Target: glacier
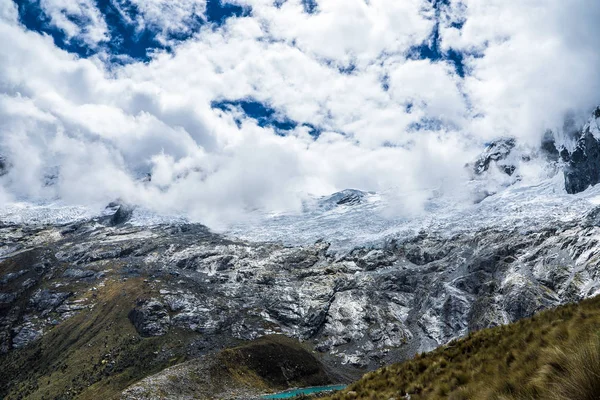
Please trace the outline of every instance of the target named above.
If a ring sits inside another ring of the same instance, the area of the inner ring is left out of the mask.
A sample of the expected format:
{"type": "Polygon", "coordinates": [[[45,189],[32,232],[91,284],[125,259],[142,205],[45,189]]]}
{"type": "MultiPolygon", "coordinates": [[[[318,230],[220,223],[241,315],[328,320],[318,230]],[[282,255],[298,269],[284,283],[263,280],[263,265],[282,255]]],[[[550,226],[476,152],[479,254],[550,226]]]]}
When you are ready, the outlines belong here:
{"type": "MultiPolygon", "coordinates": [[[[580,219],[600,203],[600,186],[590,187],[584,192],[573,195],[565,193],[562,173],[533,185],[518,182],[476,203],[457,200],[450,196],[432,196],[427,199],[421,212],[411,215],[394,215],[395,197],[389,193],[364,192],[357,190],[347,190],[323,197],[315,197],[305,202],[301,212],[271,213],[260,210],[252,210],[249,217],[230,226],[220,233],[240,239],[261,242],[279,242],[290,245],[307,245],[322,239],[330,242],[333,250],[348,250],[357,246],[377,245],[383,241],[413,237],[424,231],[443,237],[487,229],[531,231],[580,219]]],[[[59,202],[36,203],[20,201],[6,204],[0,208],[0,222],[4,224],[45,225],[62,225],[106,216],[106,210],[77,205],[70,205],[59,202]]],[[[129,223],[135,227],[185,224],[193,222],[181,215],[163,215],[139,207],[134,210],[129,223]]],[[[473,190],[474,181],[464,186],[464,191],[473,190]]]]}

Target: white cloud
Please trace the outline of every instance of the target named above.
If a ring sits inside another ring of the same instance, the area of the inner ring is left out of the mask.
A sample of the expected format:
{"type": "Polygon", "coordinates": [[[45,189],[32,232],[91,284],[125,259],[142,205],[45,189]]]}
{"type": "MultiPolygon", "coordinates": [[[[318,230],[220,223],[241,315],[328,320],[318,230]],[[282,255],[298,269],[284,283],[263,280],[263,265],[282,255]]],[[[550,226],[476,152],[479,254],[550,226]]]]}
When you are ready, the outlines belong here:
{"type": "Polygon", "coordinates": [[[90,47],[94,48],[100,43],[109,39],[108,28],[103,16],[96,6],[94,1],[90,0],[40,0],[40,6],[49,19],[49,23],[55,27],[63,31],[68,40],[75,39],[81,40],[90,47]]]}
{"type": "Polygon", "coordinates": [[[2,2],[0,5],[0,19],[6,23],[15,23],[18,18],[18,14],[17,9],[14,4],[15,3],[9,2],[2,2]]]}
{"type": "Polygon", "coordinates": [[[205,18],[206,0],[111,0],[111,2],[121,14],[121,15],[128,23],[136,25],[137,30],[150,29],[159,31],[159,40],[166,42],[168,35],[175,33],[188,33],[195,18],[205,18]],[[130,14],[137,14],[137,17],[131,18],[130,14]]]}
{"type": "MultiPolygon", "coordinates": [[[[394,190],[398,196],[398,212],[418,212],[431,189],[454,194],[466,178],[464,166],[487,139],[509,134],[535,144],[544,130],[561,124],[567,110],[585,111],[600,102],[599,62],[596,47],[600,9],[593,0],[503,1],[464,0],[454,4],[440,30],[444,48],[481,53],[466,59],[467,77],[458,77],[451,62],[409,59],[410,50],[428,38],[434,25],[430,3],[422,0],[392,1],[320,0],[318,13],[306,14],[299,0],[289,0],[277,9],[271,0],[243,0],[253,11],[252,16],[230,19],[220,28],[206,26],[170,53],[157,52],[150,62],[111,66],[99,58],[80,59],[55,47],[51,39],[17,25],[15,7],[0,6],[0,95],[0,151],[14,164],[10,174],[0,178],[2,193],[28,199],[60,198],[72,203],[100,206],[118,197],[164,212],[179,212],[217,228],[244,216],[249,209],[281,210],[298,208],[306,193],[324,194],[350,187],[366,190],[394,190]],[[235,116],[211,108],[212,101],[253,98],[294,120],[319,127],[323,133],[315,141],[302,126],[284,137],[242,115],[235,116]],[[56,185],[44,185],[49,171],[60,171],[56,185]],[[415,124],[440,120],[441,125],[415,130],[415,124]],[[144,184],[138,177],[151,171],[153,181],[144,184]],[[466,20],[462,31],[450,22],[466,20]],[[353,64],[354,71],[338,70],[353,64]]],[[[186,21],[206,11],[203,1],[155,1],[138,3],[141,13],[139,24],[158,26],[161,33],[186,30],[186,21]]],[[[71,37],[87,37],[91,44],[105,40],[107,29],[92,3],[48,1],[44,3],[55,24],[61,27],[60,15],[85,15],[91,27],[61,25],[71,37]]]]}
{"type": "Polygon", "coordinates": [[[600,19],[600,2],[585,0],[532,0],[514,1],[496,0],[490,1],[464,0],[466,22],[461,32],[451,28],[442,32],[445,46],[463,50],[481,52],[483,56],[469,58],[468,65],[472,72],[465,82],[465,88],[476,111],[486,116],[474,125],[479,134],[488,138],[505,134],[517,135],[537,145],[546,128],[556,128],[562,126],[565,115],[569,110],[587,115],[592,107],[600,103],[600,82],[597,72],[600,67],[600,56],[597,39],[600,33],[597,23],[600,19]]]}

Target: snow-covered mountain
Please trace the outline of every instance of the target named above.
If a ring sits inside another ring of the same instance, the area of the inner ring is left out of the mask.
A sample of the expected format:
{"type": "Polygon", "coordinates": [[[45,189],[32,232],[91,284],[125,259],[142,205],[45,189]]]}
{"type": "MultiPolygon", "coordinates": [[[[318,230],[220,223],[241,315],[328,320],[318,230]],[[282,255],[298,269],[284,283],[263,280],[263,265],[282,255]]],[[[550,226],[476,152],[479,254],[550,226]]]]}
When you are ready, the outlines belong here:
{"type": "MultiPolygon", "coordinates": [[[[228,226],[223,233],[248,240],[265,241],[279,241],[290,244],[309,244],[321,239],[329,240],[335,248],[350,248],[357,245],[372,244],[385,239],[409,237],[423,230],[448,235],[488,228],[505,229],[509,228],[534,229],[577,219],[600,202],[600,188],[594,187],[600,180],[600,107],[570,142],[557,143],[549,131],[538,148],[525,147],[512,138],[501,138],[488,144],[479,157],[464,166],[472,177],[451,193],[441,193],[435,188],[404,194],[400,188],[394,188],[378,193],[349,189],[326,196],[308,198],[300,211],[273,214],[262,210],[249,211],[246,217],[228,226]],[[425,199],[418,209],[406,210],[404,205],[412,196],[425,199]]],[[[113,205],[101,210],[79,205],[68,205],[57,200],[52,202],[11,202],[0,207],[0,221],[7,223],[32,224],[65,224],[113,214],[119,209],[113,205]]],[[[158,214],[143,208],[128,205],[127,222],[137,226],[190,223],[186,216],[158,214]]],[[[8,161],[0,158],[0,168],[5,174],[10,165],[8,161]]]]}
{"type": "MultiPolygon", "coordinates": [[[[58,203],[14,203],[3,206],[0,216],[0,357],[17,357],[32,348],[53,346],[52,338],[70,334],[74,326],[87,326],[86,312],[98,319],[117,318],[99,331],[92,321],[92,332],[108,332],[123,326],[131,327],[129,334],[113,333],[120,341],[133,336],[109,351],[99,346],[105,374],[113,374],[112,365],[136,361],[139,338],[154,338],[159,343],[180,343],[166,352],[152,350],[152,362],[163,369],[170,358],[187,352],[196,356],[279,332],[320,353],[329,370],[351,375],[428,350],[477,329],[512,322],[547,308],[600,294],[600,279],[597,270],[600,253],[600,185],[596,185],[599,170],[598,111],[569,146],[546,139],[542,147],[533,150],[507,137],[488,144],[482,155],[464,167],[471,179],[449,194],[438,191],[399,194],[398,190],[376,193],[350,189],[327,196],[306,199],[300,211],[274,214],[258,210],[219,234],[182,217],[162,215],[117,200],[100,211],[58,203]],[[403,210],[404,197],[423,196],[422,209],[403,210]]],[[[89,343],[97,343],[83,335],[86,343],[76,341],[87,353],[89,343]]],[[[9,376],[13,370],[0,367],[0,375],[9,376]]],[[[75,344],[64,347],[65,355],[74,349],[75,344]]]]}

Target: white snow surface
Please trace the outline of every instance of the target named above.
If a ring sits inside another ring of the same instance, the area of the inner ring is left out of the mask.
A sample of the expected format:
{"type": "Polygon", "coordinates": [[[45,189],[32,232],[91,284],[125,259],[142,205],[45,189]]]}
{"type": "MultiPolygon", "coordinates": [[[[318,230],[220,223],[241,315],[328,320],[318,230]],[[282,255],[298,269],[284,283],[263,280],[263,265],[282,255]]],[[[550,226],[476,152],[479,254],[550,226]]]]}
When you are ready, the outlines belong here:
{"type": "Polygon", "coordinates": [[[271,241],[280,241],[291,244],[311,243],[321,238],[332,243],[332,248],[351,248],[358,245],[374,245],[388,239],[413,237],[423,231],[449,237],[456,234],[488,229],[516,230],[523,233],[562,223],[579,220],[600,203],[600,184],[576,195],[568,195],[564,189],[564,182],[561,174],[533,186],[516,184],[475,204],[444,197],[428,199],[424,212],[408,217],[390,216],[390,205],[384,194],[367,194],[366,201],[358,205],[343,205],[327,210],[317,207],[309,207],[302,214],[266,215],[256,224],[242,224],[230,228],[229,233],[245,239],[271,241]]]}
{"type": "MultiPolygon", "coordinates": [[[[394,215],[394,205],[387,193],[377,193],[348,190],[326,197],[316,198],[306,202],[303,211],[294,213],[272,214],[259,211],[252,212],[251,218],[230,227],[222,233],[242,239],[254,241],[276,241],[291,245],[311,244],[320,239],[330,242],[333,249],[348,249],[360,245],[376,245],[387,239],[412,237],[423,231],[446,236],[489,228],[515,230],[523,233],[566,222],[575,221],[584,217],[586,213],[600,204],[600,184],[576,195],[570,195],[565,192],[562,174],[557,175],[534,186],[517,183],[475,204],[446,197],[432,197],[427,201],[423,212],[408,216],[394,215]],[[360,198],[360,202],[337,204],[340,198],[350,194],[360,198]]],[[[59,202],[41,203],[14,202],[0,206],[0,222],[14,224],[65,224],[101,216],[105,211],[79,206],[66,205],[59,202]]],[[[190,222],[185,217],[158,215],[148,210],[136,208],[129,223],[138,226],[154,226],[164,224],[181,224],[190,222]]],[[[464,190],[472,190],[471,186],[464,190]]]]}

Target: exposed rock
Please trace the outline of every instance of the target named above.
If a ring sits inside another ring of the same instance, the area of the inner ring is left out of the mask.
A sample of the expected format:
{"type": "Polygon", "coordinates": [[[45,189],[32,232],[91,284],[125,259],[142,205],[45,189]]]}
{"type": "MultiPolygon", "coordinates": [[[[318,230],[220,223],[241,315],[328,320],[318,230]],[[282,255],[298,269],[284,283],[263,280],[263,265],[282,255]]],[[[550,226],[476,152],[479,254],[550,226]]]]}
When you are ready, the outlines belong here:
{"type": "Polygon", "coordinates": [[[565,183],[565,188],[568,193],[573,194],[581,192],[594,185],[600,182],[600,144],[598,140],[590,131],[588,126],[578,141],[574,151],[567,156],[569,157],[563,157],[565,162],[567,163],[564,169],[565,183]]]}
{"type": "Polygon", "coordinates": [[[554,162],[558,161],[560,158],[560,153],[556,145],[554,137],[552,131],[547,131],[544,135],[542,139],[541,145],[541,149],[542,153],[549,161],[554,162]]]}
{"type": "Polygon", "coordinates": [[[27,270],[21,270],[17,272],[12,272],[5,275],[1,278],[0,279],[0,285],[4,285],[12,281],[17,279],[22,276],[26,274],[27,270]]]}
{"type": "Polygon", "coordinates": [[[12,303],[16,299],[17,295],[14,293],[0,293],[0,304],[8,304],[12,303]]]}
{"type": "Polygon", "coordinates": [[[21,285],[22,289],[26,290],[31,288],[36,285],[37,281],[33,278],[29,278],[24,281],[23,281],[21,285]]]}
{"type": "Polygon", "coordinates": [[[138,301],[137,307],[130,311],[129,318],[132,323],[140,335],[145,337],[156,336],[162,336],[168,331],[170,323],[170,317],[164,304],[155,299],[151,299],[147,300],[142,300],[138,301]]]}
{"type": "Polygon", "coordinates": [[[43,316],[54,310],[59,306],[69,297],[74,294],[70,292],[55,292],[45,289],[38,289],[29,300],[30,305],[36,310],[42,313],[43,316]]]}
{"type": "Polygon", "coordinates": [[[22,348],[26,346],[30,343],[38,339],[42,336],[43,332],[39,329],[31,322],[27,322],[22,325],[14,329],[15,336],[12,339],[12,347],[16,349],[22,348]]]}
{"type": "Polygon", "coordinates": [[[595,207],[593,210],[588,213],[584,221],[585,226],[600,226],[600,207],[595,207]]]}
{"type": "Polygon", "coordinates": [[[115,226],[123,224],[130,220],[133,213],[133,207],[125,205],[121,205],[112,217],[110,221],[111,225],[115,226]]]}
{"type": "Polygon", "coordinates": [[[65,314],[70,314],[71,316],[74,312],[86,309],[90,306],[84,303],[80,300],[77,300],[73,302],[66,302],[59,306],[56,310],[59,313],[63,314],[63,319],[65,316],[65,314]]]}
{"type": "Polygon", "coordinates": [[[77,268],[69,268],[63,273],[63,277],[67,278],[76,279],[82,279],[87,278],[94,277],[96,273],[94,271],[90,270],[83,269],[77,268]]]}
{"type": "Polygon", "coordinates": [[[130,220],[133,214],[135,207],[131,205],[124,203],[120,201],[116,201],[108,204],[105,211],[109,215],[104,219],[106,224],[110,226],[118,226],[124,224],[130,220]]]}
{"type": "Polygon", "coordinates": [[[340,192],[335,195],[333,195],[331,199],[335,201],[337,205],[354,205],[359,204],[363,201],[365,197],[365,193],[361,191],[355,190],[345,190],[340,192]]]}
{"type": "Polygon", "coordinates": [[[0,156],[0,177],[7,174],[9,169],[9,164],[6,158],[1,155],[0,156]]]}
{"type": "Polygon", "coordinates": [[[473,170],[476,175],[480,175],[484,172],[488,170],[490,166],[495,165],[508,175],[512,175],[515,170],[515,166],[504,162],[516,145],[515,139],[511,138],[502,138],[494,141],[487,145],[486,149],[479,157],[473,166],[473,170]]]}
{"type": "Polygon", "coordinates": [[[357,205],[363,203],[366,199],[369,193],[363,191],[352,189],[347,189],[342,191],[334,193],[328,197],[321,200],[320,203],[320,208],[327,210],[335,208],[339,206],[352,206],[357,205]]]}

